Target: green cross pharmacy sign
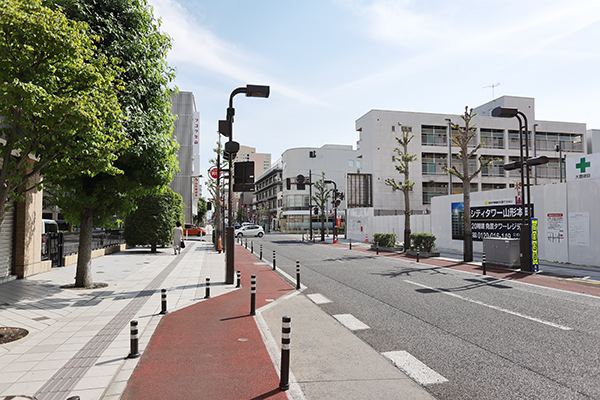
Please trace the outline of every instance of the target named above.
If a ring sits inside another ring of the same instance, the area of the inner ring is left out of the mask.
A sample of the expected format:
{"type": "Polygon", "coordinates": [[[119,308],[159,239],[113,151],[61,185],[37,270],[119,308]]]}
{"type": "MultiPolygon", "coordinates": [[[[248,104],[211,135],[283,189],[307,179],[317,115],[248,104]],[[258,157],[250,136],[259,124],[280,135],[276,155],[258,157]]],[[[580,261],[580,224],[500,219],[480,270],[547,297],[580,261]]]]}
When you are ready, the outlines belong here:
{"type": "Polygon", "coordinates": [[[566,158],[566,175],[567,181],[571,181],[589,179],[600,179],[600,153],[596,153],[594,154],[580,155],[572,157],[566,158]]]}

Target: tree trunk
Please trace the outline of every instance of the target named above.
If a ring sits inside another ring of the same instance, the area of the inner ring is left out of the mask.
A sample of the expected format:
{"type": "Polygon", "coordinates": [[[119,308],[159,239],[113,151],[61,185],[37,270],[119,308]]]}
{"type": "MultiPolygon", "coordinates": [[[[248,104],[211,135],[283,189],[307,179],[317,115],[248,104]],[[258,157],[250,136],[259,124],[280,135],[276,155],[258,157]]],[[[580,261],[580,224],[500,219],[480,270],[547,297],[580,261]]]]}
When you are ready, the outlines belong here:
{"type": "Polygon", "coordinates": [[[464,205],[464,235],[463,262],[469,262],[473,261],[473,238],[471,225],[470,210],[471,209],[470,202],[470,183],[467,179],[463,181],[464,205]]]}
{"type": "Polygon", "coordinates": [[[411,248],[411,244],[410,237],[411,233],[410,214],[410,207],[409,192],[407,187],[404,191],[405,210],[404,211],[404,251],[411,248]]]}
{"type": "Polygon", "coordinates": [[[80,226],[80,235],[79,240],[77,264],[75,282],[75,287],[92,287],[93,284],[91,266],[92,239],[93,225],[93,209],[86,209],[85,210],[81,217],[80,226]]]}
{"type": "Polygon", "coordinates": [[[325,240],[325,223],[324,214],[322,214],[321,217],[321,241],[324,242],[325,240]]]}
{"type": "Polygon", "coordinates": [[[154,242],[152,243],[151,244],[151,253],[156,253],[157,251],[157,244],[158,243],[154,242]]]}

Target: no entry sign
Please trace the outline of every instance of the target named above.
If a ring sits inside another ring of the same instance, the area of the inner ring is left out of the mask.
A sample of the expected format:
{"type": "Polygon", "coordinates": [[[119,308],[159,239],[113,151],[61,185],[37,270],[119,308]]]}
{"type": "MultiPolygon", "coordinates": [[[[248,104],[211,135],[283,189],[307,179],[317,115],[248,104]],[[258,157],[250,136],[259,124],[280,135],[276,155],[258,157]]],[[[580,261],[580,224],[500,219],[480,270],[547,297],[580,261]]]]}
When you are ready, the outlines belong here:
{"type": "Polygon", "coordinates": [[[214,168],[211,168],[209,173],[211,178],[216,179],[218,178],[218,171],[217,167],[212,167],[214,168]]]}

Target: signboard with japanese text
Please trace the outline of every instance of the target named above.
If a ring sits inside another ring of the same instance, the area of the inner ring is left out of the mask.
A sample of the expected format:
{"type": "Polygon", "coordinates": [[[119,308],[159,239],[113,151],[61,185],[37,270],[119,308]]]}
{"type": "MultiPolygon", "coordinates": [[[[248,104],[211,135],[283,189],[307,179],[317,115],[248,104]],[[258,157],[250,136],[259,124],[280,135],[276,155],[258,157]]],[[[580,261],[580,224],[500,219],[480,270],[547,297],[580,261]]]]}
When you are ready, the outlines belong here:
{"type": "Polygon", "coordinates": [[[588,154],[581,156],[570,157],[565,159],[566,167],[566,180],[571,181],[589,179],[595,179],[600,178],[600,153],[596,153],[592,154],[588,154]]]}
{"type": "Polygon", "coordinates": [[[192,112],[192,134],[193,156],[193,176],[200,176],[200,112],[192,112]]]}
{"type": "Polygon", "coordinates": [[[547,242],[551,243],[555,243],[559,244],[564,242],[565,238],[564,218],[564,214],[560,212],[554,213],[547,213],[546,226],[546,232],[547,242]]]}
{"type": "MultiPolygon", "coordinates": [[[[520,238],[520,226],[522,222],[523,210],[521,205],[511,204],[512,205],[501,204],[503,205],[481,206],[476,206],[471,208],[471,225],[473,233],[473,241],[483,241],[484,238],[520,238]]],[[[532,206],[532,214],[533,212],[533,204],[532,206]]]]}
{"type": "Polygon", "coordinates": [[[532,271],[539,271],[539,254],[538,249],[539,251],[538,244],[538,218],[531,218],[531,253],[532,271]]]}

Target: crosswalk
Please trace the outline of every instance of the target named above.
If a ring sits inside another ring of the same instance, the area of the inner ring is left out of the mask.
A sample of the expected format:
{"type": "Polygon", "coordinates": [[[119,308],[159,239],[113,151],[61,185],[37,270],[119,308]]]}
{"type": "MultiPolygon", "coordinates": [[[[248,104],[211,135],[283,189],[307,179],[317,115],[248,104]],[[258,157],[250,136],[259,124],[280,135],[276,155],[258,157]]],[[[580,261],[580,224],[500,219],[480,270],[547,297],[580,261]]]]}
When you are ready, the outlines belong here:
{"type": "MultiPolygon", "coordinates": [[[[418,383],[424,386],[435,384],[440,384],[448,381],[447,379],[407,352],[402,350],[390,351],[380,353],[399,369],[418,383]]],[[[358,331],[371,329],[369,326],[351,314],[336,314],[332,316],[348,329],[352,331],[358,331]]],[[[332,301],[320,293],[313,293],[306,296],[317,305],[332,303],[332,301]]]]}

